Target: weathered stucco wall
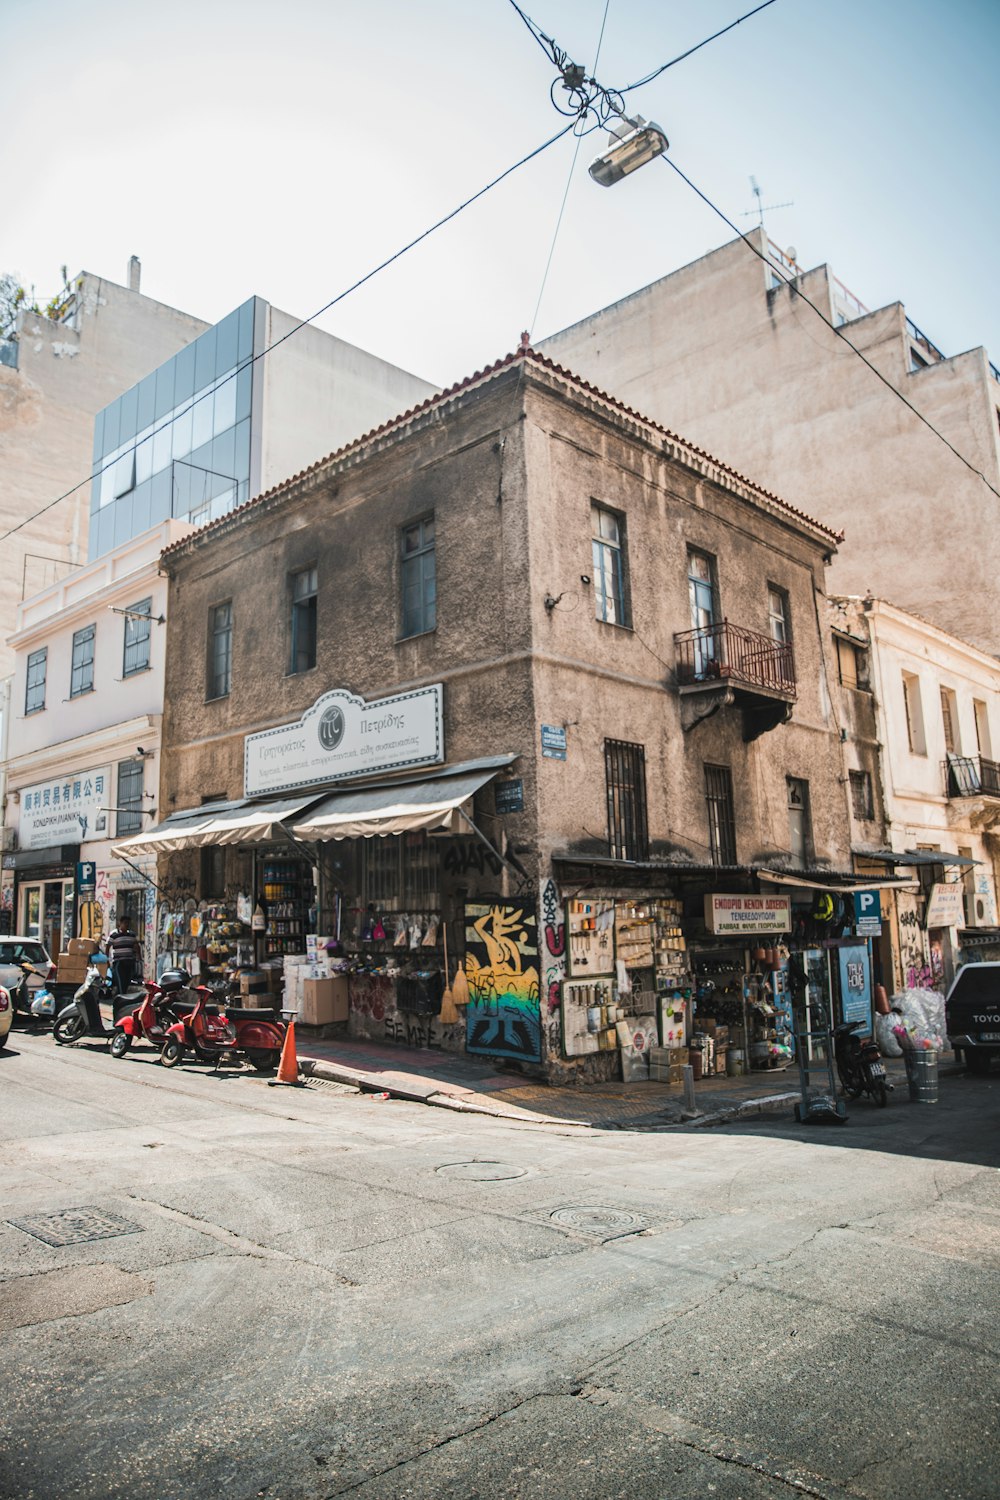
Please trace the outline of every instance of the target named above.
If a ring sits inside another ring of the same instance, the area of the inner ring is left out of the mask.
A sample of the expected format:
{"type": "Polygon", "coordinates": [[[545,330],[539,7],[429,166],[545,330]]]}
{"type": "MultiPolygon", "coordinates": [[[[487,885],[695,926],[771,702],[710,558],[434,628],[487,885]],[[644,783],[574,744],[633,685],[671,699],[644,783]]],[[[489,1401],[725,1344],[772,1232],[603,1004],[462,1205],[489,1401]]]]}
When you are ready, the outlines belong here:
{"type": "Polygon", "coordinates": [[[849,323],[839,334],[823,326],[796,287],[831,316],[830,272],[824,266],[804,274],[795,285],[770,289],[769,269],[737,240],[545,341],[544,353],[688,438],[847,535],[831,569],[830,587],[844,593],[874,592],[932,619],[949,631],[994,652],[1000,649],[1000,533],[992,522],[995,496],[845,345],[845,337],[996,487],[1000,487],[1000,387],[991,377],[982,348],[912,372],[904,309],[897,303],[849,323]]]}

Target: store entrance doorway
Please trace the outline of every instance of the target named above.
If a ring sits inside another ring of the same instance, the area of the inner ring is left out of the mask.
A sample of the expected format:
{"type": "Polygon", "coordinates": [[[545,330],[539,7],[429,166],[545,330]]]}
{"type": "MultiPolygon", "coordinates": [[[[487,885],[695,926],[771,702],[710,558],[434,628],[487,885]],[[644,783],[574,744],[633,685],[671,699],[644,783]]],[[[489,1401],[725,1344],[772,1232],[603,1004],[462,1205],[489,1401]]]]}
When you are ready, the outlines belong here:
{"type": "Polygon", "coordinates": [[[54,962],[73,932],[73,880],[64,878],[23,884],[20,891],[18,933],[41,940],[54,962]]]}

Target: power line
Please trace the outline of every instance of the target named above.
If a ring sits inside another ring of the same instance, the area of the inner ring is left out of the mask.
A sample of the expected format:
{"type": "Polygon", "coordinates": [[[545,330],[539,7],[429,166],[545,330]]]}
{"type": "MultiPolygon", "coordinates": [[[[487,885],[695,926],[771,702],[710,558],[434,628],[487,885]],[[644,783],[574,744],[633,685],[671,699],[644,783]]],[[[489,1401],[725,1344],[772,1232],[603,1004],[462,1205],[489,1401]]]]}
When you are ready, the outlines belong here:
{"type": "Polygon", "coordinates": [[[765,0],[756,8],[746,13],[644,77],[618,91],[622,94],[626,94],[649,83],[673,66],[689,57],[705,46],[773,4],[776,0],[765,0]]]}
{"type": "MultiPolygon", "coordinates": [[[[1000,492],[989,480],[986,475],[958,450],[950,441],[847,336],[842,328],[835,325],[818,306],[796,284],[795,293],[820,319],[867,367],[886,388],[900,401],[1000,500],[1000,492]]],[[[661,158],[685,183],[748,247],[785,285],[794,285],[798,277],[786,275],[783,268],[768,257],[727,216],[667,155],[661,158]]]]}
{"type": "MultiPolygon", "coordinates": [[[[224,379],[214,384],[203,394],[195,397],[184,407],[151,431],[143,441],[151,439],[191,411],[201,401],[214,394],[242,371],[249,368],[303,328],[309,325],[349,296],[476,202],[504,180],[557,142],[574,128],[574,120],[501,173],[330,300],[313,314],[294,325],[283,335],[251,358],[243,361],[224,379]]],[[[107,462],[59,496],[0,535],[0,543],[67,499],[112,467],[119,460],[115,458],[107,462]]]]}

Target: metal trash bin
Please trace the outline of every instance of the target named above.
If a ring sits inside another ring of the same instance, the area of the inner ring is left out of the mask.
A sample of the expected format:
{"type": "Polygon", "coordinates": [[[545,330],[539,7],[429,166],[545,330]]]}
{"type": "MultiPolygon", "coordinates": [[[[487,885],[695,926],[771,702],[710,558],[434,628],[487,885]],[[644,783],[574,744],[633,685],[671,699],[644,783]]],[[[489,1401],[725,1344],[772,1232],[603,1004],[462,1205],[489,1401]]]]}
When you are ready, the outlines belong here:
{"type": "Polygon", "coordinates": [[[905,1049],[904,1054],[910,1101],[924,1104],[936,1104],[938,1100],[938,1053],[933,1050],[905,1049]]]}

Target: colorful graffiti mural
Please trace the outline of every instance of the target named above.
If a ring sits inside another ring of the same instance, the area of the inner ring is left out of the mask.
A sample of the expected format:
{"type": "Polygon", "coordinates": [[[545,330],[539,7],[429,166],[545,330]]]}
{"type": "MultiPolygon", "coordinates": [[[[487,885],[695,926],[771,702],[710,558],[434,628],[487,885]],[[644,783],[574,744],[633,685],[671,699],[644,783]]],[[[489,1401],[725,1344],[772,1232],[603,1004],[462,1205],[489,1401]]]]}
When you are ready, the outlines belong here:
{"type": "Polygon", "coordinates": [[[542,1045],[538,959],[537,916],[533,901],[510,902],[500,898],[490,903],[470,903],[465,906],[466,942],[466,974],[470,997],[466,1012],[466,1049],[471,1053],[536,1063],[541,1063],[542,1045]]]}

